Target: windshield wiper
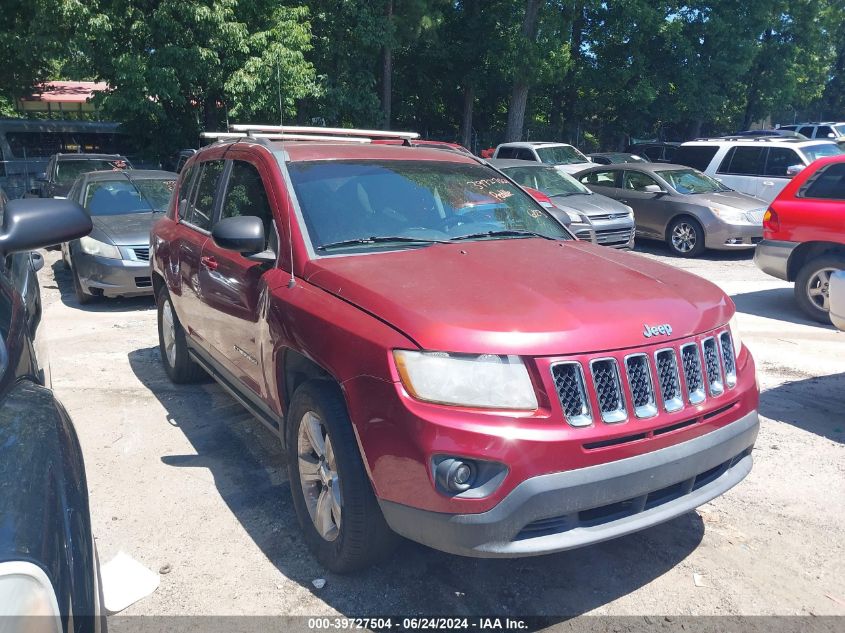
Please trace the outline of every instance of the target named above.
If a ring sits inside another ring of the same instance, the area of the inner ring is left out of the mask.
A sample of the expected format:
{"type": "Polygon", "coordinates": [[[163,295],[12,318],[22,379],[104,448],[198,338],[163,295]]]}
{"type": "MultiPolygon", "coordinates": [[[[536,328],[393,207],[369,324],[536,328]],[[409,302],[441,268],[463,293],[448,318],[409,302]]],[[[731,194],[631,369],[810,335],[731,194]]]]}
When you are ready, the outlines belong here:
{"type": "Polygon", "coordinates": [[[479,232],[450,238],[450,241],[457,241],[481,238],[502,236],[507,237],[538,237],[550,240],[557,240],[557,238],[531,231],[511,230],[492,230],[494,231],[479,232]]]}
{"type": "Polygon", "coordinates": [[[371,236],[371,237],[343,240],[320,245],[316,247],[316,250],[326,250],[348,246],[387,243],[418,243],[422,244],[441,243],[446,243],[445,241],[432,239],[420,238],[415,238],[404,236],[371,236]]]}

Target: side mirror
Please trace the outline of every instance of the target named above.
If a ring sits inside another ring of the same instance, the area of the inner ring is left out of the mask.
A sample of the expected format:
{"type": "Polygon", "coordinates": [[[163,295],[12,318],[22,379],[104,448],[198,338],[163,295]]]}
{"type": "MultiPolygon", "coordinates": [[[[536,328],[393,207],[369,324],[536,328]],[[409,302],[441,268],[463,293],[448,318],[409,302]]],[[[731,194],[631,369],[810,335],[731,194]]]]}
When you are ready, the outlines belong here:
{"type": "Polygon", "coordinates": [[[663,189],[657,184],[649,184],[644,187],[641,191],[648,193],[665,193],[663,189]]]}
{"type": "Polygon", "coordinates": [[[33,272],[37,272],[41,270],[44,266],[44,259],[42,254],[38,252],[30,252],[30,260],[33,272]]]}
{"type": "Polygon", "coordinates": [[[836,135],[833,133],[828,133],[827,136],[829,138],[836,138],[836,135]]]}
{"type": "Polygon", "coordinates": [[[265,250],[265,238],[263,222],[260,218],[253,216],[238,216],[229,218],[225,218],[217,222],[212,229],[211,236],[215,244],[221,248],[237,252],[249,259],[262,262],[275,262],[277,255],[270,250],[265,250]]]}
{"type": "Polygon", "coordinates": [[[54,245],[79,238],[88,234],[92,229],[92,219],[79,204],[66,199],[53,199],[28,198],[14,200],[7,202],[0,239],[0,257],[16,252],[29,251],[54,245]]]}
{"type": "Polygon", "coordinates": [[[804,169],[804,165],[797,164],[799,165],[792,165],[787,167],[786,172],[786,176],[790,178],[794,177],[804,169]]]}

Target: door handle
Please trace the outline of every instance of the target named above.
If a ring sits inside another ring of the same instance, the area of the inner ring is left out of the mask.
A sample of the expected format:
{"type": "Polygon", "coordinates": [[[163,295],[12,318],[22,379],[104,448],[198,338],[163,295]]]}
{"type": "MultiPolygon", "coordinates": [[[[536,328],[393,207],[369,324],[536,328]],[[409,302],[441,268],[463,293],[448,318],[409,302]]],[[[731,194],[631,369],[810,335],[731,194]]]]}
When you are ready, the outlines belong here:
{"type": "Polygon", "coordinates": [[[765,186],[773,186],[775,182],[766,180],[767,181],[762,181],[762,184],[765,186]]]}
{"type": "Polygon", "coordinates": [[[216,260],[213,256],[201,256],[201,264],[208,269],[212,271],[216,270],[218,268],[218,264],[216,260]]]}
{"type": "Polygon", "coordinates": [[[618,200],[624,204],[628,204],[628,200],[626,199],[620,199],[618,200]]]}

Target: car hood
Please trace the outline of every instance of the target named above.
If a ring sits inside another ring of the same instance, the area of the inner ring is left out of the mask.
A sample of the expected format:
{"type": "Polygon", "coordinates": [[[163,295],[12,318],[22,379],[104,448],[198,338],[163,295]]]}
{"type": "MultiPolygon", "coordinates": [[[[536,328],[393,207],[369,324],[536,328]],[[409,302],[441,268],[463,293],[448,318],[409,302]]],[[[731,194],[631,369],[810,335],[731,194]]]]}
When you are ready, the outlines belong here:
{"type": "Polygon", "coordinates": [[[553,204],[560,209],[574,209],[590,217],[612,214],[628,215],[630,209],[625,205],[602,194],[571,194],[551,197],[553,204]]]}
{"type": "Polygon", "coordinates": [[[91,235],[96,239],[100,239],[97,234],[104,236],[113,244],[123,246],[148,244],[151,230],[153,223],[163,215],[160,213],[147,212],[119,215],[93,216],[94,229],[91,235]]]}
{"type": "Polygon", "coordinates": [[[731,301],[718,287],[708,281],[641,256],[577,241],[554,241],[537,238],[437,244],[428,247],[356,256],[326,257],[308,261],[303,272],[309,282],[387,322],[426,349],[456,352],[537,355],[555,355],[627,348],[654,341],[643,337],[644,325],[669,324],[673,330],[669,340],[698,333],[726,324],[735,310],[731,301]]]}
{"type": "Polygon", "coordinates": [[[705,193],[685,195],[681,198],[695,204],[699,204],[705,206],[713,206],[730,207],[744,211],[759,210],[764,209],[767,205],[765,201],[749,195],[735,191],[726,191],[728,192],[705,193]]]}

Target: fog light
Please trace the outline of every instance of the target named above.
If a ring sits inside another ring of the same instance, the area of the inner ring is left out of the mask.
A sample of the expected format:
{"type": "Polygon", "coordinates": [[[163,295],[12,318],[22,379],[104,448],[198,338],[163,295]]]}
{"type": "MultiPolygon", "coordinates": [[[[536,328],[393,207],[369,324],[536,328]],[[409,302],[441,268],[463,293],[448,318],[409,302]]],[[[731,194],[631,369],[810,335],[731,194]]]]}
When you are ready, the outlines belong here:
{"type": "Polygon", "coordinates": [[[432,471],[437,489],[443,494],[465,498],[482,498],[494,492],[502,482],[507,474],[508,470],[504,464],[482,460],[467,459],[463,457],[444,455],[437,455],[432,458],[432,471]]]}
{"type": "Polygon", "coordinates": [[[452,488],[457,489],[464,486],[468,486],[472,477],[472,469],[467,463],[458,462],[451,470],[449,483],[452,488]]]}
{"type": "Polygon", "coordinates": [[[471,488],[475,473],[474,465],[470,462],[455,458],[446,458],[438,462],[435,467],[435,477],[440,487],[454,493],[458,493],[463,492],[471,488]]]}

